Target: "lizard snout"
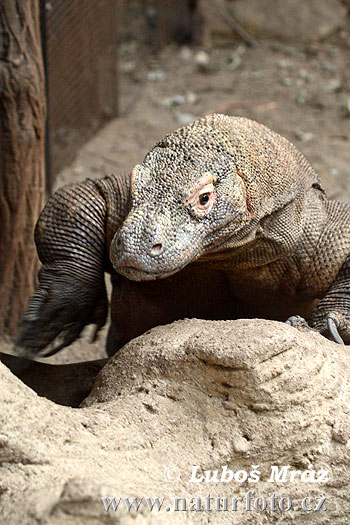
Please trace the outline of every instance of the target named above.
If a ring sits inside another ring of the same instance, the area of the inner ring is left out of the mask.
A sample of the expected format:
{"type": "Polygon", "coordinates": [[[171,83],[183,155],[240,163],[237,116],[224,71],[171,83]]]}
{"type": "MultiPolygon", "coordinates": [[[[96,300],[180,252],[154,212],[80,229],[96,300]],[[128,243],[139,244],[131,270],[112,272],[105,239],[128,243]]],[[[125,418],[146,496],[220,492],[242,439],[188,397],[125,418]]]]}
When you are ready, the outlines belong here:
{"type": "Polygon", "coordinates": [[[167,233],[169,230],[169,221],[165,214],[157,214],[150,217],[150,213],[139,213],[137,217],[131,215],[124,223],[120,229],[115,235],[110,248],[110,258],[113,265],[116,270],[127,277],[136,280],[146,280],[158,278],[162,276],[163,272],[167,270],[169,263],[166,256],[166,249],[169,243],[167,233]]]}

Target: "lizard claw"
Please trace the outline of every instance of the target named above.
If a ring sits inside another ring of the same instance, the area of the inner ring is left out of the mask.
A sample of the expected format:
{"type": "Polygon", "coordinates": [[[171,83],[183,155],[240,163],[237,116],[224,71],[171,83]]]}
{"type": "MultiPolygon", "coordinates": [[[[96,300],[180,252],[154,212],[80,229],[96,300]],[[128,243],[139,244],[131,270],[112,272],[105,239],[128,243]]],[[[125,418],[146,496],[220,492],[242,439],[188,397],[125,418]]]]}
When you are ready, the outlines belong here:
{"type": "Polygon", "coordinates": [[[16,342],[16,352],[18,356],[29,359],[34,359],[39,353],[43,357],[49,357],[54,355],[62,349],[68,346],[78,338],[86,325],[92,324],[96,325],[94,339],[105,323],[108,311],[108,302],[103,279],[88,284],[81,282],[69,273],[59,273],[43,267],[39,275],[39,287],[33,296],[28,306],[20,332],[16,342]],[[54,348],[43,353],[42,351],[51,343],[55,341],[57,337],[63,338],[54,348]]]}
{"type": "Polygon", "coordinates": [[[62,349],[68,346],[72,343],[77,339],[78,339],[86,323],[82,322],[80,323],[76,323],[76,325],[72,324],[66,332],[64,338],[63,342],[47,352],[41,355],[40,357],[50,357],[58,353],[62,349]]]}
{"type": "Polygon", "coordinates": [[[338,330],[339,322],[339,321],[335,315],[331,313],[329,313],[326,319],[329,332],[334,342],[344,345],[344,342],[340,335],[338,330]]]}

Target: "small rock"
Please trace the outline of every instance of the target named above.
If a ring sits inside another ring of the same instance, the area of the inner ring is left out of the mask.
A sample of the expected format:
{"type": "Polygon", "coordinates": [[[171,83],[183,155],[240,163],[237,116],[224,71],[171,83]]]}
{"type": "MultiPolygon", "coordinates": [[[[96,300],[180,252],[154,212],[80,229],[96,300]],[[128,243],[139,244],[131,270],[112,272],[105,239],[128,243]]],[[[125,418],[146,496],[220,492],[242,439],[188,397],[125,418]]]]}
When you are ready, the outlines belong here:
{"type": "Polygon", "coordinates": [[[264,412],[269,410],[269,406],[265,403],[253,403],[250,408],[255,412],[264,412]]]}
{"type": "Polygon", "coordinates": [[[231,401],[224,401],[223,400],[222,405],[226,410],[230,410],[237,411],[237,405],[231,401]]]}
{"type": "Polygon", "coordinates": [[[169,108],[185,104],[193,104],[197,102],[198,98],[196,94],[192,92],[188,92],[186,95],[182,95],[178,94],[173,96],[164,98],[161,102],[161,105],[167,108],[169,108]]]}
{"type": "Polygon", "coordinates": [[[177,113],[176,116],[176,118],[180,125],[184,126],[194,121],[196,118],[195,116],[189,113],[177,113]]]}
{"type": "Polygon", "coordinates": [[[120,56],[125,57],[125,56],[132,55],[136,53],[138,49],[138,43],[135,39],[124,43],[121,43],[118,49],[119,53],[120,56]]]}
{"type": "Polygon", "coordinates": [[[344,427],[342,423],[339,422],[334,425],[332,432],[332,438],[333,440],[342,444],[346,444],[348,441],[350,436],[349,435],[349,430],[344,427]]]}
{"type": "Polygon", "coordinates": [[[292,65],[292,64],[291,60],[287,59],[282,59],[278,61],[277,64],[280,69],[289,69],[292,65]]]}
{"type": "Polygon", "coordinates": [[[195,54],[195,62],[198,67],[202,70],[207,70],[210,60],[208,53],[202,50],[195,54]]]}
{"type": "Polygon", "coordinates": [[[342,83],[341,83],[340,79],[334,78],[336,79],[332,79],[324,88],[324,91],[327,93],[334,93],[340,91],[342,87],[342,83]]]}
{"type": "Polygon", "coordinates": [[[334,177],[340,176],[339,175],[339,170],[336,168],[331,168],[330,171],[330,175],[334,177]]]}
{"type": "Polygon", "coordinates": [[[183,95],[174,95],[174,96],[163,99],[162,104],[165,108],[166,107],[170,108],[171,107],[180,105],[185,104],[187,100],[185,96],[183,95]]]}
{"type": "Polygon", "coordinates": [[[188,92],[186,96],[187,102],[189,104],[194,104],[198,101],[198,97],[196,93],[192,92],[188,92]]]}
{"type": "Polygon", "coordinates": [[[326,108],[328,104],[328,102],[324,99],[327,97],[322,97],[318,92],[316,95],[316,93],[311,96],[309,96],[309,100],[308,101],[311,106],[322,110],[326,108]]]}
{"type": "Polygon", "coordinates": [[[249,441],[245,438],[241,436],[233,436],[232,441],[232,447],[234,452],[241,453],[245,453],[249,451],[250,445],[249,441]]]}
{"type": "Polygon", "coordinates": [[[345,113],[345,117],[349,118],[350,116],[350,97],[347,97],[347,99],[344,107],[345,113]]]}
{"type": "Polygon", "coordinates": [[[280,42],[276,41],[273,41],[270,46],[273,51],[281,52],[285,54],[287,56],[292,56],[294,53],[294,49],[280,42]]]}
{"type": "Polygon", "coordinates": [[[303,80],[304,80],[305,83],[309,82],[311,79],[312,78],[309,72],[305,69],[300,69],[298,73],[298,77],[303,80]]]}
{"type": "Polygon", "coordinates": [[[149,412],[153,414],[159,413],[157,408],[153,402],[142,402],[142,403],[147,410],[149,412]]]}
{"type": "Polygon", "coordinates": [[[156,71],[152,71],[147,74],[147,80],[149,81],[156,82],[165,80],[166,76],[163,70],[156,70],[156,71]]]}
{"type": "Polygon", "coordinates": [[[301,89],[298,93],[296,99],[297,105],[300,106],[304,106],[306,102],[307,98],[307,92],[303,89],[301,89]]]}
{"type": "Polygon", "coordinates": [[[336,73],[337,69],[337,67],[336,65],[331,63],[327,61],[323,61],[321,64],[323,70],[325,71],[333,74],[336,73]]]}
{"type": "Polygon", "coordinates": [[[293,80],[289,77],[282,77],[281,82],[282,85],[288,87],[293,85],[293,80]]]}
{"type": "Polygon", "coordinates": [[[296,130],[295,133],[295,137],[302,141],[303,142],[308,142],[314,138],[314,134],[311,132],[305,132],[301,130],[296,130]]]}
{"type": "Polygon", "coordinates": [[[141,392],[145,392],[147,394],[149,393],[151,388],[149,384],[143,384],[145,385],[141,385],[138,387],[138,391],[141,392]]]}
{"type": "Polygon", "coordinates": [[[255,70],[257,71],[252,71],[249,76],[250,76],[251,79],[258,80],[265,78],[268,76],[269,76],[270,72],[267,70],[255,70]]]}
{"type": "Polygon", "coordinates": [[[228,66],[227,66],[230,71],[234,71],[236,70],[242,65],[243,61],[240,55],[234,55],[229,61],[228,66]]]}
{"type": "Polygon", "coordinates": [[[130,73],[135,71],[136,69],[136,63],[131,61],[127,61],[129,62],[121,62],[119,68],[120,71],[126,73],[130,73]]]}
{"type": "Polygon", "coordinates": [[[185,61],[189,61],[192,57],[193,55],[191,50],[187,47],[182,47],[180,51],[180,57],[185,61]]]}
{"type": "Polygon", "coordinates": [[[339,48],[333,45],[330,45],[326,47],[326,52],[327,52],[329,56],[334,57],[339,56],[340,52],[339,48]]]}

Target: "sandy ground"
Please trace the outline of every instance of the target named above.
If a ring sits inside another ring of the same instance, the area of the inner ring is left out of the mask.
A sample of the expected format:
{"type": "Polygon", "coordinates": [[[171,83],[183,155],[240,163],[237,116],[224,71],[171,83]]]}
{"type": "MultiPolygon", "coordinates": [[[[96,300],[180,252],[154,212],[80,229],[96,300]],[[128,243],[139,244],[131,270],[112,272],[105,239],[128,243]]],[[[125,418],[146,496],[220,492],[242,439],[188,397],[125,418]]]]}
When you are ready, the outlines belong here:
{"type": "MultiPolygon", "coordinates": [[[[325,42],[291,47],[275,42],[260,43],[257,48],[251,49],[237,43],[209,49],[180,47],[168,47],[156,58],[133,42],[122,45],[119,58],[120,78],[120,117],[111,122],[80,150],[74,163],[57,176],[56,187],[88,177],[99,177],[110,173],[129,172],[135,164],[141,162],[148,149],[168,132],[201,116],[214,112],[245,116],[259,121],[285,136],[301,150],[319,174],[329,196],[342,200],[350,200],[350,32],[344,31],[325,42]]],[[[87,345],[85,337],[47,362],[57,362],[96,359],[104,356],[104,333],[97,344],[87,345]]]]}
{"type": "Polygon", "coordinates": [[[113,172],[129,172],[133,165],[141,161],[150,147],[166,133],[198,117],[214,112],[245,116],[259,121],[285,136],[303,152],[320,176],[330,197],[345,199],[350,197],[350,33],[344,31],[328,41],[307,46],[291,47],[274,42],[260,43],[258,48],[250,49],[235,42],[228,46],[208,49],[169,47],[155,59],[138,50],[135,42],[122,46],[120,54],[120,117],[110,123],[82,148],[73,164],[57,177],[56,186],[90,176],[96,177],[113,172]]]}

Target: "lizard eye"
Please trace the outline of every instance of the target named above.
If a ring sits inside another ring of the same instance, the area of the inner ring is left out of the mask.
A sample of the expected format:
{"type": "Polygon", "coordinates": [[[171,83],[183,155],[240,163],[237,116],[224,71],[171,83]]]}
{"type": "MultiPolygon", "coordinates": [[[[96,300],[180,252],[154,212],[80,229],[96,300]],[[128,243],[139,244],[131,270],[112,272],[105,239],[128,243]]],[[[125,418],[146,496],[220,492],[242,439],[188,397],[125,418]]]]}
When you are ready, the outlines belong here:
{"type": "Polygon", "coordinates": [[[209,201],[210,197],[210,194],[208,193],[204,193],[199,196],[199,202],[201,206],[205,206],[209,201]]]}
{"type": "Polygon", "coordinates": [[[185,202],[186,205],[190,205],[190,207],[193,213],[198,216],[203,217],[208,214],[211,210],[214,204],[215,200],[215,194],[214,183],[216,179],[210,173],[206,173],[197,183],[191,194],[187,198],[185,202]]]}
{"type": "Polygon", "coordinates": [[[214,189],[211,183],[203,188],[199,194],[197,194],[197,201],[195,205],[195,210],[201,215],[206,215],[211,210],[214,203],[214,189]]]}

